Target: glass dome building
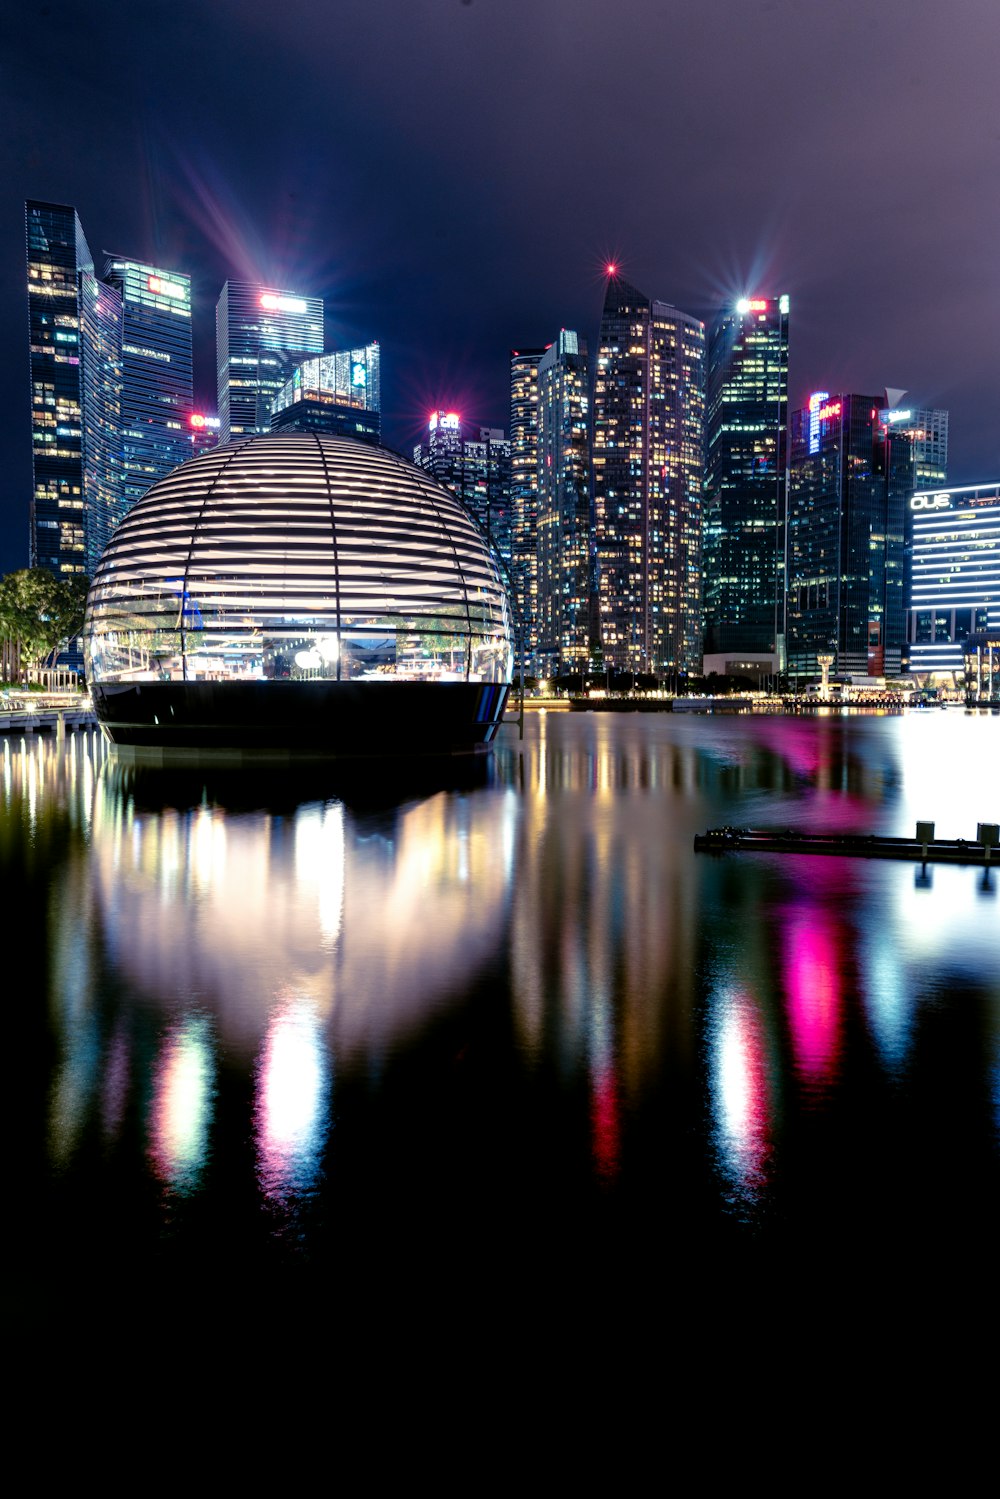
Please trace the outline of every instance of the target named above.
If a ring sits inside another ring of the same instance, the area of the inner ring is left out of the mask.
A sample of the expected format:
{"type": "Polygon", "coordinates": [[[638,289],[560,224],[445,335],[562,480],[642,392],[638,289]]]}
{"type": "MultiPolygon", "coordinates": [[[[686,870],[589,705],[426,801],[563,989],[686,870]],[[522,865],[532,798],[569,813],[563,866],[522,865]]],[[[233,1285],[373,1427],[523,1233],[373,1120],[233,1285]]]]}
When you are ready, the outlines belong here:
{"type": "Polygon", "coordinates": [[[487,542],[453,494],[388,450],[313,432],[287,430],[247,438],[206,452],[155,483],[130,511],[104,550],[89,592],[84,630],[85,659],[94,706],[105,733],[117,745],[184,749],[279,750],[336,755],[468,751],[491,743],[512,680],[512,633],[507,593],[487,542]]]}

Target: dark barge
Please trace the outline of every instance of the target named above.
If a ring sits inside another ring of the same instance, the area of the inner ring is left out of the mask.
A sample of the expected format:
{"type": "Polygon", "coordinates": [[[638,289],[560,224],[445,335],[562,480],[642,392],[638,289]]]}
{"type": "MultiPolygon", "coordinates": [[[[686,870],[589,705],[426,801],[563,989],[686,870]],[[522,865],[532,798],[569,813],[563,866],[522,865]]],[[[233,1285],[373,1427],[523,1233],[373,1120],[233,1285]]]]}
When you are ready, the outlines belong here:
{"type": "Polygon", "coordinates": [[[786,829],[755,829],[726,826],[694,836],[695,852],[727,853],[734,852],[767,852],[833,855],[986,866],[992,862],[1000,866],[1000,827],[995,823],[979,823],[975,840],[934,838],[934,823],[918,823],[916,837],[901,837],[866,834],[827,833],[786,829]]]}

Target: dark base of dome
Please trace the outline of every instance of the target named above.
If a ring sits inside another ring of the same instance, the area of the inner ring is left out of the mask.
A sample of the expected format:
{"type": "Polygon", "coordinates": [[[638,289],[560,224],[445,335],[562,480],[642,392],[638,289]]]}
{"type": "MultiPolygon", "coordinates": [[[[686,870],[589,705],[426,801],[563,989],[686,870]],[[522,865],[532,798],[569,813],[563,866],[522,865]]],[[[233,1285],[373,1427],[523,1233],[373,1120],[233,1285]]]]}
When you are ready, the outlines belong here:
{"type": "Polygon", "coordinates": [[[288,756],[331,757],[439,755],[487,749],[501,720],[509,684],[398,682],[256,681],[96,684],[90,689],[94,708],[105,734],[117,746],[161,752],[288,756]]]}

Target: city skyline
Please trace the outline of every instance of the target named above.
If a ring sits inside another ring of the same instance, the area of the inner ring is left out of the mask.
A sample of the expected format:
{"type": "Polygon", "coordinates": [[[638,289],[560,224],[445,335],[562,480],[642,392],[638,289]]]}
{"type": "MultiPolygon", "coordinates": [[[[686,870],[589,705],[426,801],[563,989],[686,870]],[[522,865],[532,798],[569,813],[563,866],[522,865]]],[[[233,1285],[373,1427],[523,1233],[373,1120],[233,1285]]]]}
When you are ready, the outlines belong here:
{"type": "Polygon", "coordinates": [[[107,248],[192,275],[196,405],[214,411],[214,305],[227,278],[300,288],[325,300],[329,348],[381,341],[385,440],[407,452],[433,409],[456,409],[486,425],[508,426],[509,349],[547,344],[566,326],[596,347],[605,261],[614,257],[628,281],[704,320],[739,295],[789,293],[793,310],[788,400],[799,408],[813,389],[872,390],[906,386],[915,405],[951,411],[949,481],[985,482],[997,471],[1000,409],[997,118],[990,62],[1000,44],[1000,13],[977,0],[962,0],[945,18],[890,1],[876,12],[850,0],[833,13],[678,6],[670,17],[634,0],[613,30],[597,3],[531,5],[389,4],[354,15],[350,29],[291,0],[279,29],[261,5],[221,3],[207,12],[156,11],[156,47],[105,4],[27,15],[7,27],[5,192],[0,203],[0,257],[7,289],[0,312],[4,477],[0,490],[0,567],[22,566],[27,550],[30,448],[22,215],[25,198],[75,205],[99,259],[107,248]],[[651,87],[665,48],[690,64],[671,90],[651,87]],[[85,61],[103,46],[117,61],[113,87],[85,61]],[[779,58],[764,95],[756,67],[779,58]],[[279,100],[265,117],[255,100],[279,100]]]}

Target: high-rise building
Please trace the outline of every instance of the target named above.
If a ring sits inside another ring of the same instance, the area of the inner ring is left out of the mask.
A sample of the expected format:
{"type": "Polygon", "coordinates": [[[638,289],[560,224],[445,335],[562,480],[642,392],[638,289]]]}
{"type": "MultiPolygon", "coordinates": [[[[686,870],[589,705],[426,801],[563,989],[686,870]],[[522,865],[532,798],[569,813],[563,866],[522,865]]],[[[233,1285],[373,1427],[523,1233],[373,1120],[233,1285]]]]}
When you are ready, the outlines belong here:
{"type": "Polygon", "coordinates": [[[324,341],[324,315],[322,299],[251,283],[226,281],[216,308],[216,347],[220,440],[223,444],[238,436],[269,431],[272,405],[288,377],[288,365],[322,353],[324,341]]]}
{"type": "Polygon", "coordinates": [[[218,417],[205,413],[192,411],[188,418],[188,425],[186,458],[200,456],[218,444],[220,425],[218,417]]]}
{"type": "Polygon", "coordinates": [[[700,603],[701,599],[700,531],[703,476],[704,366],[704,324],[667,304],[653,301],[609,271],[596,360],[592,461],[601,643],[605,665],[662,675],[700,667],[701,645],[700,603]]]}
{"type": "Polygon", "coordinates": [[[380,350],[377,341],[353,350],[329,352],[297,365],[276,396],[271,413],[271,430],[289,427],[351,437],[376,444],[380,443],[380,350]]]}
{"type": "Polygon", "coordinates": [[[1000,482],[942,490],[919,491],[908,498],[908,517],[911,554],[905,630],[910,670],[920,679],[935,677],[956,683],[956,674],[963,670],[966,642],[978,635],[1000,636],[1000,482]]]}
{"type": "Polygon", "coordinates": [[[502,430],[466,422],[458,413],[440,410],[429,414],[427,441],[414,447],[414,463],[428,472],[458,495],[469,512],[476,520],[490,544],[509,568],[511,557],[511,445],[502,430]]]}
{"type": "Polygon", "coordinates": [[[117,291],[100,283],[79,218],[74,207],[31,200],[25,203],[30,349],[33,479],[30,527],[30,563],[58,574],[88,573],[92,569],[121,512],[119,424],[122,377],[122,305],[117,291]]]}
{"type": "Polygon", "coordinates": [[[792,414],[788,526],[787,670],[791,680],[801,683],[819,676],[818,654],[833,654],[835,672],[843,676],[892,676],[900,673],[904,628],[904,511],[912,491],[913,457],[909,439],[881,424],[879,398],[863,395],[814,392],[807,407],[792,414]]]}
{"type": "MultiPolygon", "coordinates": [[[[943,409],[905,408],[898,405],[889,405],[888,400],[886,407],[879,413],[882,424],[906,435],[911,444],[915,466],[914,482],[917,489],[946,486],[947,481],[949,412],[943,409]]],[[[886,391],[887,397],[905,394],[905,392],[886,391]]]]}
{"type": "Polygon", "coordinates": [[[769,657],[772,670],[783,669],[787,458],[787,388],[789,297],[754,296],[719,312],[711,326],[708,343],[706,402],[705,505],[703,535],[705,654],[737,654],[769,657]]]}
{"type": "Polygon", "coordinates": [[[546,348],[511,350],[510,362],[511,528],[511,579],[519,624],[518,643],[522,652],[524,669],[532,673],[535,669],[534,654],[537,644],[537,503],[538,481],[538,366],[546,348]]]}
{"type": "Polygon", "coordinates": [[[591,552],[592,518],[589,451],[589,378],[586,342],[574,332],[563,330],[537,363],[537,417],[538,439],[537,493],[537,623],[536,670],[544,677],[561,673],[585,673],[591,663],[591,552]]]}
{"type": "Polygon", "coordinates": [[[191,280],[187,275],[116,255],[105,262],[104,281],[118,292],[122,305],[123,378],[121,408],[122,515],[129,509],[151,484],[191,456],[189,420],[193,405],[191,280]]]}

